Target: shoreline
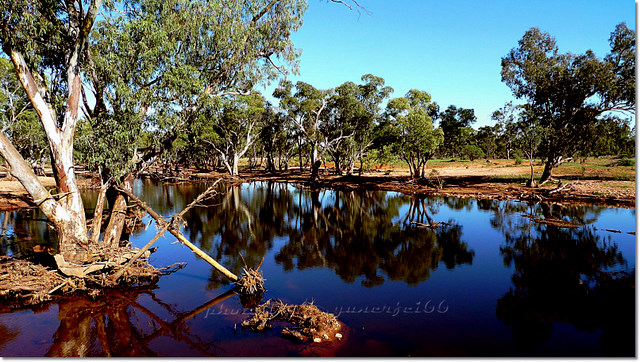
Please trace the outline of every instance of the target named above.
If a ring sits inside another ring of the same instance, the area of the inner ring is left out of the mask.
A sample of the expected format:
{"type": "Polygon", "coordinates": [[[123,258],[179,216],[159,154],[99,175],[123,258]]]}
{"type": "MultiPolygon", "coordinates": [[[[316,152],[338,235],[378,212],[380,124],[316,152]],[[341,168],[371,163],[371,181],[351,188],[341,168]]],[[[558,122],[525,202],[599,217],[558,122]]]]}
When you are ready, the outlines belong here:
{"type": "MultiPolygon", "coordinates": [[[[271,173],[263,171],[242,171],[238,177],[216,171],[200,172],[196,170],[184,170],[177,176],[166,176],[153,172],[145,172],[140,177],[154,179],[168,184],[186,182],[210,181],[221,178],[227,183],[234,184],[257,181],[291,183],[307,189],[319,189],[387,191],[399,192],[411,196],[435,196],[458,197],[479,199],[536,201],[569,204],[595,205],[609,207],[636,208],[635,181],[598,180],[590,179],[579,180],[563,179],[562,175],[556,176],[561,183],[550,183],[542,187],[530,188],[516,181],[504,182],[496,181],[491,174],[483,174],[476,169],[467,170],[458,168],[438,168],[440,178],[444,183],[441,189],[421,184],[400,172],[377,171],[365,173],[361,176],[341,176],[322,173],[319,182],[309,181],[310,172],[294,170],[271,173]]],[[[37,207],[18,181],[1,178],[0,183],[0,211],[15,211],[21,209],[37,207]]],[[[87,172],[77,178],[81,189],[89,189],[98,187],[96,182],[87,172]]],[[[55,188],[55,180],[51,177],[39,177],[44,186],[49,189],[55,188]]]]}

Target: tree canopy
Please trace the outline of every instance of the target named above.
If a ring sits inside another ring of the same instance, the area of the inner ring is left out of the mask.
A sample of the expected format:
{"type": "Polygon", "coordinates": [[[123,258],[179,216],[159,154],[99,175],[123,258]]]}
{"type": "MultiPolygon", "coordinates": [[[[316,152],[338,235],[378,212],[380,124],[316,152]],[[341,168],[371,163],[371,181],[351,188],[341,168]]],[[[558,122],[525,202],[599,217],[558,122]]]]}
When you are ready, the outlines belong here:
{"type": "Polygon", "coordinates": [[[635,106],[635,33],[624,24],[617,25],[610,38],[611,53],[600,60],[591,50],[579,55],[570,53],[560,54],[555,39],[550,35],[535,28],[528,30],[519,42],[519,46],[513,49],[502,60],[502,79],[511,89],[516,97],[526,100],[535,116],[530,119],[545,129],[541,146],[546,160],[545,169],[541,177],[541,183],[549,178],[553,167],[565,158],[575,152],[581,138],[590,134],[587,130],[590,125],[599,121],[601,115],[611,111],[633,112],[635,106]]]}

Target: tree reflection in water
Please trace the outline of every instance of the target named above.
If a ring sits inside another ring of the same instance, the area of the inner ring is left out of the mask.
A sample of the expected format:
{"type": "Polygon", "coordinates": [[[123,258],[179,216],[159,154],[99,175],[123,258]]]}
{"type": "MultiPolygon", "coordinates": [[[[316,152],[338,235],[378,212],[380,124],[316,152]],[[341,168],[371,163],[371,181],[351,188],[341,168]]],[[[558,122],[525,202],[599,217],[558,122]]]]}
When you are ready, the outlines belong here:
{"type": "MultiPolygon", "coordinates": [[[[200,341],[198,337],[191,335],[187,321],[222,301],[237,294],[231,290],[188,312],[179,312],[174,307],[159,300],[151,288],[138,288],[126,291],[110,290],[95,298],[80,296],[68,297],[58,302],[58,319],[60,323],[53,337],[53,341],[46,353],[48,357],[61,357],[158,356],[150,347],[150,343],[160,337],[167,337],[177,342],[184,343],[197,353],[204,356],[216,356],[218,348],[213,343],[200,341]],[[143,295],[149,295],[155,304],[153,308],[144,306],[136,301],[143,295]],[[163,318],[159,317],[159,313],[151,311],[160,308],[163,318]],[[171,322],[167,321],[166,314],[174,318],[171,322]]],[[[4,343],[16,336],[10,336],[4,343]]],[[[4,326],[0,326],[1,333],[4,326]]]]}
{"type": "MultiPolygon", "coordinates": [[[[604,354],[614,356],[634,356],[635,319],[628,316],[634,316],[635,300],[635,277],[634,268],[629,269],[622,255],[610,239],[598,235],[592,226],[583,226],[577,229],[560,228],[556,226],[537,224],[526,218],[519,218],[520,222],[505,223],[501,221],[511,213],[507,204],[502,204],[503,210],[496,210],[496,222],[491,223],[505,234],[505,243],[500,249],[505,265],[516,267],[512,278],[513,286],[497,303],[496,317],[512,328],[516,342],[526,355],[535,355],[537,349],[544,345],[551,335],[555,323],[567,323],[579,330],[591,332],[598,330],[602,332],[600,344],[604,354]]],[[[561,211],[564,218],[572,222],[589,223],[595,210],[589,207],[577,207],[561,211]]],[[[533,215],[548,217],[558,217],[552,205],[523,205],[533,215]]]]}
{"type": "MultiPolygon", "coordinates": [[[[190,238],[234,273],[239,273],[244,265],[237,254],[242,253],[248,266],[256,266],[272,246],[276,237],[286,241],[276,254],[276,261],[286,270],[325,267],[332,269],[345,281],[352,282],[362,276],[361,284],[370,287],[384,283],[383,272],[390,279],[415,285],[428,279],[431,272],[442,263],[449,269],[461,264],[471,264],[474,254],[461,239],[462,226],[451,220],[436,230],[416,227],[412,222],[424,223],[434,218],[441,202],[436,199],[412,198],[392,193],[369,191],[336,191],[330,190],[312,191],[297,189],[282,183],[260,183],[241,186],[228,186],[213,202],[218,206],[186,214],[190,238]]],[[[217,288],[226,281],[213,271],[208,287],[217,288]]]]}

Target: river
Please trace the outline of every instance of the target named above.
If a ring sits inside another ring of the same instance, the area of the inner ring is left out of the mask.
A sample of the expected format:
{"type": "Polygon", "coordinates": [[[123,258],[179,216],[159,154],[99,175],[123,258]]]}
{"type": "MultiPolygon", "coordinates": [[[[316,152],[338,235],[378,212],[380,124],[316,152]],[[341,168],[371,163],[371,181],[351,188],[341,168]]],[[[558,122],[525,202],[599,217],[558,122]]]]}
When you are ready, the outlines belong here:
{"type": "MultiPolygon", "coordinates": [[[[223,187],[208,208],[199,207],[186,214],[185,236],[237,275],[243,268],[242,254],[247,265],[255,268],[261,261],[267,290],[262,299],[276,298],[288,303],[312,302],[325,311],[333,313],[346,325],[342,340],[328,344],[301,344],[281,337],[279,325],[261,334],[240,327],[250,311],[237,295],[224,294],[233,287],[215,270],[168,234],[159,240],[149,261],[158,268],[185,261],[187,267],[161,278],[156,288],[106,292],[95,298],[75,296],[36,310],[29,309],[0,314],[0,356],[27,356],[439,356],[473,357],[490,356],[551,356],[564,357],[635,356],[635,209],[629,209],[440,197],[413,198],[395,192],[307,190],[283,183],[248,183],[237,187],[223,187]],[[537,221],[554,218],[581,225],[575,228],[562,228],[537,221]],[[421,225],[440,222],[435,230],[421,225]]],[[[28,254],[37,245],[51,245],[55,250],[55,236],[37,210],[26,210],[2,215],[7,220],[2,239],[2,254],[19,256],[28,254]]],[[[133,192],[165,217],[178,212],[206,188],[206,184],[163,185],[137,179],[133,192]]],[[[142,247],[157,231],[152,220],[144,217],[145,226],[130,233],[131,243],[142,247]]],[[[84,192],[88,210],[95,206],[95,191],[84,192]]]]}

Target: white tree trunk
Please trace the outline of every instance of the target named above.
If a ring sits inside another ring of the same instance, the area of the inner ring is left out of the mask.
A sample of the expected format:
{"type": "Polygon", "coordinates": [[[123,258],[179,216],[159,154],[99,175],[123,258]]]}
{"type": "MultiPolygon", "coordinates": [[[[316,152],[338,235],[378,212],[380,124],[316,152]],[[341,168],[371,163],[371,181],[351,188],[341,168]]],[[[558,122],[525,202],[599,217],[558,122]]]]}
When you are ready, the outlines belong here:
{"type": "Polygon", "coordinates": [[[236,153],[234,153],[232,162],[232,166],[231,175],[235,176],[238,175],[238,169],[239,155],[236,153]]]}

